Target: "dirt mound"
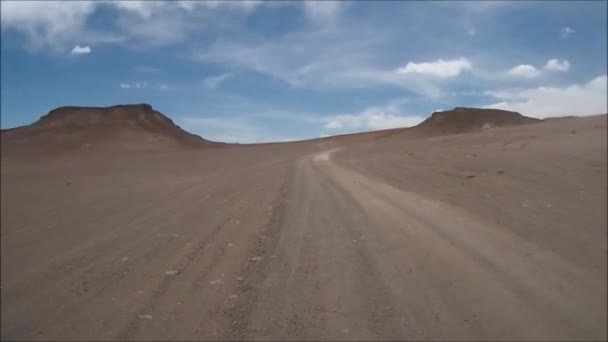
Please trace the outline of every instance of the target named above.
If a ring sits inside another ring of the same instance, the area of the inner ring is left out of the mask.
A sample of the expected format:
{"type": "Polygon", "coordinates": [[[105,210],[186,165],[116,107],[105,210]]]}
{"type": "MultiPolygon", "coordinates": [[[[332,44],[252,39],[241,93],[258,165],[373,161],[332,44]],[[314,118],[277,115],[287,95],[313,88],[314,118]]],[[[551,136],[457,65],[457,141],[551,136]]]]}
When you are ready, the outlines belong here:
{"type": "Polygon", "coordinates": [[[437,134],[454,134],[491,129],[499,127],[512,126],[538,122],[542,121],[541,120],[524,116],[516,112],[494,109],[485,109],[473,108],[457,107],[452,110],[439,112],[433,112],[429,118],[414,128],[426,133],[437,134]]]}
{"type": "Polygon", "coordinates": [[[170,119],[147,104],[137,104],[135,105],[122,105],[107,107],[60,107],[50,111],[36,122],[30,125],[2,131],[1,138],[3,154],[64,152],[76,150],[94,151],[103,150],[108,151],[131,150],[160,150],[190,148],[202,148],[212,146],[217,144],[185,131],[175,124],[170,119]]]}

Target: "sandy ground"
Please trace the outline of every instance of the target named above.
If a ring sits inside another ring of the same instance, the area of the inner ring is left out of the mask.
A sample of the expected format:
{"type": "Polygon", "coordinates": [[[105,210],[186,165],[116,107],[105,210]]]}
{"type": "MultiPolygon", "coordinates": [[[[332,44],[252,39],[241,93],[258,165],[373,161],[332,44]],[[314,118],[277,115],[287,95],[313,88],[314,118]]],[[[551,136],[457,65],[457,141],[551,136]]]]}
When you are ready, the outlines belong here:
{"type": "Polygon", "coordinates": [[[200,152],[92,157],[36,161],[1,159],[1,268],[2,340],[473,340],[605,340],[607,336],[607,245],[606,116],[597,118],[564,120],[467,134],[414,140],[394,134],[371,142],[341,143],[339,139],[290,144],[227,147],[200,152]]]}

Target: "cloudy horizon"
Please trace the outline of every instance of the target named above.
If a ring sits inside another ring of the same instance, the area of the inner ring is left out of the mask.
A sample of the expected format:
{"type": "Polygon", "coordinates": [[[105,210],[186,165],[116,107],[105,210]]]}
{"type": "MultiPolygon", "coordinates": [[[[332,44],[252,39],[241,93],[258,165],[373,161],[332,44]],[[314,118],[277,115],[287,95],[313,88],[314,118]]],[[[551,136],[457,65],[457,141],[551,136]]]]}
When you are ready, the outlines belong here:
{"type": "Polygon", "coordinates": [[[284,141],[415,125],[440,108],[479,107],[512,110],[533,117],[598,115],[607,112],[607,2],[370,2],[304,1],[300,2],[262,1],[68,1],[1,1],[2,59],[1,127],[6,128],[29,124],[51,109],[65,105],[97,106],[145,102],[167,115],[185,129],[211,140],[249,142],[284,141]]]}

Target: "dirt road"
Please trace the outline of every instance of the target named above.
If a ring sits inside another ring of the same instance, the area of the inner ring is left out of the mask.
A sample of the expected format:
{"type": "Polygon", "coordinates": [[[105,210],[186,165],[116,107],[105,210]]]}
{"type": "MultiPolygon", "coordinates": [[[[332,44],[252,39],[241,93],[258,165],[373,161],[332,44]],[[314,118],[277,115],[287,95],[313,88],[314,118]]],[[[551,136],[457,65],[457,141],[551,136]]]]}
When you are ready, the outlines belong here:
{"type": "MultiPolygon", "coordinates": [[[[39,167],[18,162],[2,163],[2,339],[145,340],[447,340],[573,340],[606,339],[606,275],[605,204],[605,186],[588,210],[600,211],[583,231],[593,238],[579,242],[587,248],[571,258],[558,244],[542,243],[530,228],[530,238],[505,223],[499,224],[482,216],[484,199],[478,200],[478,212],[443,200],[439,196],[404,190],[349,156],[351,149],[317,145],[286,146],[280,145],[246,147],[172,156],[156,156],[95,161],[59,162],[39,167]]],[[[556,237],[565,229],[548,215],[544,224],[554,228],[556,237]]],[[[587,178],[602,179],[587,169],[587,178]]]]}

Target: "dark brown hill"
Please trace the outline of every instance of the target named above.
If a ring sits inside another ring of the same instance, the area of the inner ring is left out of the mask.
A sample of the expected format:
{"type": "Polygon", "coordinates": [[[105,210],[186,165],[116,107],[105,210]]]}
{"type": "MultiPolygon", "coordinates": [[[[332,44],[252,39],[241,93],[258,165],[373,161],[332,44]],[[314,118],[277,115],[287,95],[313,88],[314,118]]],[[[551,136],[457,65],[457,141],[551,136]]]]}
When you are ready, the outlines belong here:
{"type": "Polygon", "coordinates": [[[150,150],[195,149],[213,146],[217,144],[190,133],[177,126],[173,121],[147,104],[137,104],[133,105],[120,105],[108,107],[60,107],[52,110],[33,124],[1,131],[2,153],[42,153],[65,152],[77,150],[89,151],[150,150]]]}
{"type": "Polygon", "coordinates": [[[452,110],[432,113],[430,117],[414,128],[431,134],[455,134],[494,128],[519,125],[542,121],[541,120],[524,116],[519,113],[515,112],[496,109],[488,109],[457,107],[452,110]]]}

